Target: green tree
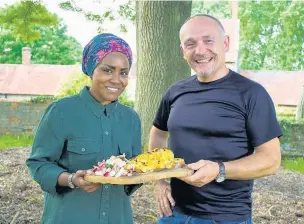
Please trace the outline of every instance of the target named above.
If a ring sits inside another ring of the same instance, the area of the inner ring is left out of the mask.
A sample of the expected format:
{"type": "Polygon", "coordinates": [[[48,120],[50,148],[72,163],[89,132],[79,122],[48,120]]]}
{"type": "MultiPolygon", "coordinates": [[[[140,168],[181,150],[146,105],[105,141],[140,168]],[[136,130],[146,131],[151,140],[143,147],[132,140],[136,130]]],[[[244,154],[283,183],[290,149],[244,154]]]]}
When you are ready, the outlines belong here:
{"type": "Polygon", "coordinates": [[[170,84],[176,81],[184,78],[190,76],[190,70],[183,58],[179,46],[179,30],[182,24],[191,14],[191,1],[135,1],[129,1],[125,4],[120,5],[117,11],[109,9],[99,15],[94,14],[90,12],[85,11],[79,7],[77,1],[68,1],[61,4],[61,8],[83,14],[87,18],[101,23],[108,19],[114,19],[120,16],[127,18],[136,23],[136,29],[141,31],[137,33],[137,74],[136,95],[135,108],[142,120],[143,135],[143,144],[147,143],[150,130],[155,113],[162,96],[170,84]]]}
{"type": "MultiPolygon", "coordinates": [[[[31,60],[33,64],[71,64],[80,63],[81,57],[82,48],[79,42],[75,39],[67,35],[67,28],[65,24],[61,21],[59,26],[50,28],[51,27],[43,27],[35,28],[36,31],[40,33],[41,37],[40,39],[27,44],[32,50],[32,56],[31,60]]],[[[2,31],[0,34],[0,52],[2,52],[0,55],[0,63],[20,64],[22,60],[22,48],[26,45],[21,38],[15,37],[11,31],[2,29],[2,31]]]]}
{"type": "Polygon", "coordinates": [[[304,5],[300,2],[287,0],[289,1],[245,1],[239,3],[240,32],[240,64],[242,69],[257,70],[300,70],[304,68],[304,12],[304,5]]]}
{"type": "MultiPolygon", "coordinates": [[[[178,35],[175,29],[182,24],[176,21],[181,18],[186,19],[189,15],[187,5],[181,13],[175,10],[183,4],[191,4],[191,1],[186,2],[176,1],[171,3],[163,1],[136,1],[136,8],[134,8],[134,1],[129,1],[129,4],[120,7],[122,14],[118,15],[129,15],[132,20],[136,17],[137,33],[137,78],[136,108],[140,115],[143,121],[143,141],[147,142],[148,130],[151,126],[152,116],[160,99],[160,94],[163,94],[167,86],[175,80],[183,78],[186,72],[178,67],[170,68],[166,63],[177,61],[183,66],[182,57],[178,55],[179,49],[173,48],[173,45],[177,47],[179,43],[175,42],[178,35]],[[170,9],[163,13],[165,4],[172,4],[170,9]],[[169,73],[174,75],[171,80],[168,76],[169,73]],[[158,65],[161,69],[154,67],[158,65]],[[168,32],[163,32],[163,30],[168,30],[168,32]],[[154,51],[159,51],[158,55],[154,51]],[[167,49],[166,53],[163,49],[167,49]],[[136,14],[134,17],[134,10],[136,14]]],[[[240,1],[238,14],[241,22],[240,44],[241,66],[242,69],[265,69],[292,70],[303,69],[303,65],[304,55],[303,46],[304,31],[303,27],[304,15],[303,9],[304,5],[299,2],[287,0],[289,1],[240,1]]],[[[230,18],[232,13],[230,1],[222,1],[214,2],[193,0],[192,14],[201,13],[208,13],[220,18],[230,18]]],[[[77,1],[73,0],[66,4],[71,10],[83,13],[93,20],[97,18],[103,21],[109,17],[108,15],[115,15],[114,11],[110,9],[107,14],[103,14],[99,17],[87,12],[83,12],[77,5],[77,1]]]]}
{"type": "Polygon", "coordinates": [[[184,60],[179,47],[180,43],[179,36],[179,29],[186,19],[190,16],[191,10],[191,1],[181,1],[177,2],[167,1],[136,1],[136,23],[137,35],[137,75],[135,108],[142,120],[142,134],[143,144],[148,143],[149,133],[158,106],[162,96],[170,85],[177,81],[190,76],[190,69],[184,60]]]}
{"type": "Polygon", "coordinates": [[[53,27],[58,25],[58,17],[51,13],[46,9],[44,5],[42,5],[41,1],[27,0],[23,0],[12,5],[0,9],[0,26],[11,31],[13,36],[20,37],[21,40],[27,43],[34,42],[32,41],[40,39],[40,34],[36,27],[53,27]]]}
{"type": "Polygon", "coordinates": [[[191,15],[201,13],[210,14],[220,19],[229,18],[231,18],[231,1],[207,1],[197,0],[193,0],[192,3],[191,15]]]}
{"type": "MultiPolygon", "coordinates": [[[[124,18],[129,21],[131,21],[135,23],[135,1],[133,0],[129,0],[124,3],[120,4],[116,10],[114,10],[111,8],[106,8],[102,7],[98,14],[83,9],[77,4],[80,3],[76,0],[67,0],[69,1],[62,2],[58,5],[64,10],[76,12],[83,15],[86,18],[91,21],[96,22],[99,24],[98,30],[101,34],[105,29],[103,25],[105,21],[113,21],[119,18],[124,18]]],[[[125,23],[123,21],[121,25],[120,23],[120,31],[123,32],[127,32],[127,28],[125,23]]],[[[89,3],[99,5],[97,4],[102,4],[102,1],[97,1],[91,0],[89,3]]],[[[112,0],[114,4],[115,1],[116,0],[112,0]]]]}

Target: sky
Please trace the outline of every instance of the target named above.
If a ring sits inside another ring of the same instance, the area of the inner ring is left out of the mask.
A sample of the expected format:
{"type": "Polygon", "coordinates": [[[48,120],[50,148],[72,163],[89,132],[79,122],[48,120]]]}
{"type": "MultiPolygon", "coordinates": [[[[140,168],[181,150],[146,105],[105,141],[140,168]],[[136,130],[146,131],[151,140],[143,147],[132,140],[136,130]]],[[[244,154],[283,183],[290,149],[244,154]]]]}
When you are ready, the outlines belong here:
{"type": "MultiPolygon", "coordinates": [[[[83,48],[97,33],[98,24],[94,22],[86,20],[83,16],[77,13],[73,12],[66,11],[58,7],[59,3],[65,0],[44,0],[43,2],[44,4],[50,12],[55,13],[64,21],[68,28],[68,35],[72,36],[79,41],[83,48]]],[[[105,10],[109,8],[114,9],[118,8],[118,1],[120,5],[128,0],[117,0],[113,2],[113,0],[105,0],[99,1],[103,3],[95,3],[99,0],[78,0],[75,2],[79,3],[79,6],[85,10],[90,11],[101,14],[105,10]]],[[[127,23],[128,34],[120,33],[119,26],[122,20],[117,20],[119,21],[109,22],[104,24],[103,28],[108,32],[118,35],[126,40],[130,45],[135,53],[136,41],[136,37],[135,26],[130,22],[127,23]]],[[[0,7],[4,7],[6,4],[11,5],[19,0],[0,0],[0,7]]]]}

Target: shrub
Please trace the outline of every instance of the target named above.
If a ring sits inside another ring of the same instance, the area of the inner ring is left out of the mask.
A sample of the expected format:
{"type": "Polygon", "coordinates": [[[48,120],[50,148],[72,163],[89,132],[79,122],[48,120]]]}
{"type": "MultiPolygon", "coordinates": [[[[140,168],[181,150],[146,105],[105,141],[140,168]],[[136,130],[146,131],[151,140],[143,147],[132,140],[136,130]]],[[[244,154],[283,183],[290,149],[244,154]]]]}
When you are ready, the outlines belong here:
{"type": "Polygon", "coordinates": [[[282,152],[285,153],[300,154],[304,155],[304,119],[296,120],[293,116],[293,118],[288,117],[284,116],[286,117],[279,117],[278,119],[283,132],[283,136],[280,140],[281,142],[282,152]]]}

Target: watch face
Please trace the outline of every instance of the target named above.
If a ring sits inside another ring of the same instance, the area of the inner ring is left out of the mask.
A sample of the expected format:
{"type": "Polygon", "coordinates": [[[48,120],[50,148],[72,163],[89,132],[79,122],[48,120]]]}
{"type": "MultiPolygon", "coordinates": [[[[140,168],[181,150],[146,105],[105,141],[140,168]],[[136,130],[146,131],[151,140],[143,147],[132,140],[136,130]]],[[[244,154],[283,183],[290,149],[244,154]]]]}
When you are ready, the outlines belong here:
{"type": "Polygon", "coordinates": [[[225,177],[224,176],[220,176],[216,179],[216,183],[217,181],[219,183],[224,181],[225,179],[225,177]]]}

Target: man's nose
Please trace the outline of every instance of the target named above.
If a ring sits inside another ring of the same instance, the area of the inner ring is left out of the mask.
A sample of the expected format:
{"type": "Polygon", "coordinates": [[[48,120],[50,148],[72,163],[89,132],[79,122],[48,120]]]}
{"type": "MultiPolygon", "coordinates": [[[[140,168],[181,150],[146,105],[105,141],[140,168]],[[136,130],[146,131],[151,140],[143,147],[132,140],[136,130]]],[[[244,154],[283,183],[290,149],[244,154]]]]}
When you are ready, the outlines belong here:
{"type": "Polygon", "coordinates": [[[204,54],[206,51],[206,45],[205,47],[204,43],[200,42],[198,42],[195,50],[196,54],[204,54]]]}

